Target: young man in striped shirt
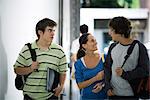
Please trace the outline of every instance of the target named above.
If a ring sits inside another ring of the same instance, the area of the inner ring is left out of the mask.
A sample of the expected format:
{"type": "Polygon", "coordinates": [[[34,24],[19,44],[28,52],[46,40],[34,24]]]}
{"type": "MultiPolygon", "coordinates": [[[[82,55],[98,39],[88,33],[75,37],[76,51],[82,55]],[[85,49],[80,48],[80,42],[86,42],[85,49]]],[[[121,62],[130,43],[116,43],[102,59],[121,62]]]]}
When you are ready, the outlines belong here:
{"type": "Polygon", "coordinates": [[[23,91],[24,96],[24,100],[45,100],[58,99],[58,97],[63,89],[66,76],[67,67],[66,56],[61,46],[52,42],[53,39],[55,34],[55,29],[57,25],[53,20],[46,18],[44,18],[37,23],[36,28],[36,34],[38,38],[36,41],[31,44],[32,49],[35,49],[37,57],[37,61],[33,62],[31,56],[30,52],[26,44],[25,46],[24,46],[19,54],[19,55],[14,65],[14,69],[16,74],[22,75],[26,75],[30,73],[31,73],[28,77],[24,86],[23,91]],[[60,80],[60,82],[57,88],[54,89],[54,93],[46,91],[46,79],[47,69],[48,67],[60,73],[59,82],[60,80]],[[34,71],[37,70],[38,68],[38,71],[34,71]]]}

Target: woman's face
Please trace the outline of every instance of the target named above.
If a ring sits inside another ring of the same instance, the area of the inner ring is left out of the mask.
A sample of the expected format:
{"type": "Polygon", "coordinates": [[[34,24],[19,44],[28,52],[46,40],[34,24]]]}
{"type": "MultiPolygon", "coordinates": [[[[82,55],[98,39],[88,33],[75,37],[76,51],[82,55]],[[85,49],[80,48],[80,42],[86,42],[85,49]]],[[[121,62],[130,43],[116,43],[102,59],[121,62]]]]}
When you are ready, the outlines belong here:
{"type": "Polygon", "coordinates": [[[88,40],[86,44],[84,44],[84,49],[85,47],[86,51],[96,51],[97,49],[97,42],[95,38],[93,37],[95,36],[89,35],[88,36],[88,40]]]}

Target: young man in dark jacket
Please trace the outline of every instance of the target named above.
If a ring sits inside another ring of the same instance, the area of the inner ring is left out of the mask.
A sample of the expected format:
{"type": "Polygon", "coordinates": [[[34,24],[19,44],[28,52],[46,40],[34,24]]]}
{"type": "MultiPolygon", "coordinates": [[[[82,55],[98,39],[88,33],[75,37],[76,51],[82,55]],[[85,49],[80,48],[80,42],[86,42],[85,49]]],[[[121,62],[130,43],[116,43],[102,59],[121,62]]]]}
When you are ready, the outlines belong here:
{"type": "Polygon", "coordinates": [[[106,58],[105,67],[105,88],[110,99],[138,99],[138,98],[135,93],[135,90],[134,90],[139,84],[141,78],[148,77],[149,75],[149,60],[146,48],[145,47],[142,43],[136,40],[134,40],[130,38],[130,34],[132,27],[131,28],[131,23],[127,18],[118,16],[120,17],[115,17],[109,21],[109,34],[112,38],[112,40],[118,42],[113,44],[109,47],[109,49],[108,54],[106,58]],[[125,60],[125,56],[127,55],[128,48],[131,46],[134,41],[136,41],[137,42],[133,48],[132,52],[126,61],[124,65],[123,64],[125,60]],[[132,86],[131,81],[134,81],[134,89],[132,86]]]}

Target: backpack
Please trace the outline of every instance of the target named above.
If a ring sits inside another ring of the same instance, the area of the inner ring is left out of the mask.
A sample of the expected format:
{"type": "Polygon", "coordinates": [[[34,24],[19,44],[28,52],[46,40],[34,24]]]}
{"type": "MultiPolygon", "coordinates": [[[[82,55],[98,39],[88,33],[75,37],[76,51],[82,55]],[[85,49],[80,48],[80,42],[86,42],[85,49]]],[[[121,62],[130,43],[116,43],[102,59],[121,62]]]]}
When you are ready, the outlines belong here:
{"type": "MultiPolygon", "coordinates": [[[[131,86],[135,96],[139,97],[143,99],[145,99],[149,98],[150,92],[149,86],[150,78],[149,76],[141,78],[140,78],[128,81],[130,85],[131,86]]],[[[127,55],[124,57],[125,59],[121,67],[122,68],[132,52],[136,43],[140,44],[139,43],[139,41],[135,40],[134,40],[130,47],[129,47],[127,51],[127,55]]],[[[119,43],[117,42],[115,43],[113,43],[110,47],[109,51],[108,52],[109,57],[111,54],[112,49],[119,43]]],[[[111,60],[112,62],[112,59],[111,60]]]]}
{"type": "MultiPolygon", "coordinates": [[[[26,75],[18,75],[17,73],[15,80],[15,87],[19,90],[23,90],[23,88],[27,78],[30,74],[26,75]]],[[[29,43],[26,44],[28,47],[31,55],[32,61],[36,61],[36,54],[35,49],[31,49],[31,44],[29,43]]],[[[37,69],[36,71],[38,71],[37,69]]]]}

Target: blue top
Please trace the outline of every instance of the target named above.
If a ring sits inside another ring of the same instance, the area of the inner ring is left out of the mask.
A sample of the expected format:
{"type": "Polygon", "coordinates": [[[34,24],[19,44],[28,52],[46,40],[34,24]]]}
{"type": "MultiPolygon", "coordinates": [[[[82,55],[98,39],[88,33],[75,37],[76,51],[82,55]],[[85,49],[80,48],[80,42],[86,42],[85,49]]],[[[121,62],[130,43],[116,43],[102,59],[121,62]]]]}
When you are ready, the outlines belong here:
{"type": "MultiPolygon", "coordinates": [[[[74,67],[75,65],[75,74],[76,82],[79,83],[89,79],[97,75],[97,73],[103,70],[103,63],[101,59],[98,64],[93,68],[87,68],[83,63],[81,59],[83,58],[79,59],[76,61],[74,67]]],[[[92,92],[93,88],[97,83],[105,81],[103,80],[99,80],[101,81],[97,81],[87,87],[83,88],[81,91],[81,99],[84,100],[90,99],[94,100],[92,99],[97,100],[95,99],[99,100],[106,99],[106,94],[104,90],[105,89],[103,89],[97,93],[92,92]]]]}

